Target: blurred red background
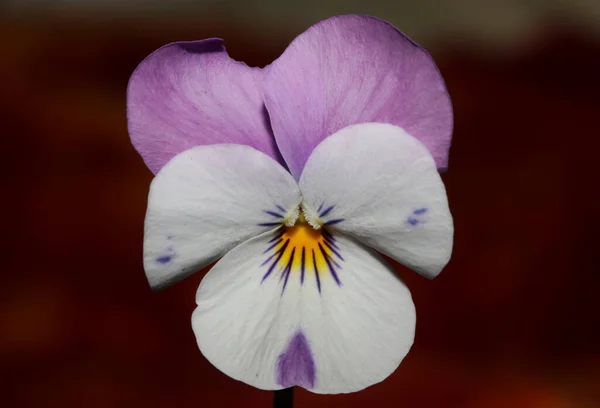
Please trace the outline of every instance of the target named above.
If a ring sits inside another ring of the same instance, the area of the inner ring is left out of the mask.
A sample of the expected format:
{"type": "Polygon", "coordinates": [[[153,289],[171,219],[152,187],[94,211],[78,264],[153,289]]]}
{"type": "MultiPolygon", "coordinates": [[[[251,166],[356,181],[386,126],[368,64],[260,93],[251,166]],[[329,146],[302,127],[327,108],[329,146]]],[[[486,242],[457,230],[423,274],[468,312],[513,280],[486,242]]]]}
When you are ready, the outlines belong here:
{"type": "MultiPolygon", "coordinates": [[[[261,67],[276,58],[299,30],[278,28],[272,35],[260,34],[225,19],[203,20],[200,14],[187,18],[113,19],[94,16],[60,17],[60,13],[51,17],[1,18],[0,125],[5,155],[0,163],[3,192],[2,277],[0,304],[0,404],[4,407],[269,407],[273,395],[232,380],[210,365],[198,351],[190,323],[201,272],[158,294],[148,288],[141,263],[143,224],[148,187],[152,176],[128,141],[125,114],[125,90],[130,73],[147,54],[169,41],[221,36],[233,57],[261,67]]],[[[296,407],[352,407],[375,406],[467,408],[491,407],[562,408],[600,406],[599,268],[597,262],[600,198],[597,168],[600,145],[600,43],[580,31],[549,25],[529,44],[496,52],[445,39],[432,49],[453,98],[456,124],[449,170],[444,176],[456,229],[455,251],[449,266],[432,282],[398,266],[413,295],[419,313],[415,345],[399,369],[386,381],[354,395],[318,396],[298,388],[295,394],[296,407]]]]}

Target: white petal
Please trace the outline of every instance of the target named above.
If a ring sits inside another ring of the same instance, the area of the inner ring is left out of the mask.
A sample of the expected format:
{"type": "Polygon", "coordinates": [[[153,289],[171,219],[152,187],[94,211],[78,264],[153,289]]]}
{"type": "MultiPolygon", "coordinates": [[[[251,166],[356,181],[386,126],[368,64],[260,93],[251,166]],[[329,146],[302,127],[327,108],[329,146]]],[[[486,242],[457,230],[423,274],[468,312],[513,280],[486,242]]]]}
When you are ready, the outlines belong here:
{"type": "Polygon", "coordinates": [[[383,380],[397,368],[413,343],[416,315],[410,292],[386,262],[369,248],[340,234],[325,236],[305,224],[280,235],[284,230],[267,233],[245,242],[222,258],[203,279],[197,293],[197,307],[192,316],[192,323],[199,347],[208,360],[227,375],[256,387],[269,390],[298,385],[317,393],[345,393],[357,391],[383,380]],[[317,271],[316,275],[312,253],[315,248],[317,271]],[[275,256],[285,244],[281,257],[275,256]],[[275,241],[280,243],[266,251],[275,241]]]}
{"type": "Polygon", "coordinates": [[[293,211],[300,201],[300,195],[296,182],[286,170],[270,157],[248,146],[227,144],[194,147],[177,155],[162,168],[151,184],[145,223],[144,250],[144,265],[147,277],[152,287],[163,287],[202,268],[245,240],[276,227],[283,222],[288,212],[293,211]]]}
{"type": "Polygon", "coordinates": [[[329,137],[319,144],[309,158],[299,181],[304,200],[303,207],[321,221],[351,235],[429,278],[435,277],[449,261],[452,249],[453,224],[443,183],[436,169],[434,159],[424,145],[401,128],[388,124],[366,123],[347,127],[329,137]]]}

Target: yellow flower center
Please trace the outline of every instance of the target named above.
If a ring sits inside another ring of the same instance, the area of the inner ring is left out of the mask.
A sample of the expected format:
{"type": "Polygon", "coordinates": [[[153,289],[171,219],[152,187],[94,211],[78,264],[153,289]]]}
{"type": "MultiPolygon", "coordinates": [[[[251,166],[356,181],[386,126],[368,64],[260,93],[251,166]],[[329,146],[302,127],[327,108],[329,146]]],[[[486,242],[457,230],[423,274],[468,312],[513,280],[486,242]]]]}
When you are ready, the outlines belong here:
{"type": "Polygon", "coordinates": [[[264,263],[268,268],[263,280],[272,273],[280,273],[280,279],[284,279],[284,290],[290,273],[299,274],[301,283],[304,283],[305,276],[314,276],[318,290],[321,291],[321,283],[324,275],[328,274],[340,285],[337,271],[341,269],[339,262],[343,260],[338,247],[332,234],[328,227],[319,225],[319,229],[315,229],[305,218],[303,211],[299,211],[298,217],[293,226],[282,225],[275,233],[270,246],[265,254],[268,258],[264,263]]]}

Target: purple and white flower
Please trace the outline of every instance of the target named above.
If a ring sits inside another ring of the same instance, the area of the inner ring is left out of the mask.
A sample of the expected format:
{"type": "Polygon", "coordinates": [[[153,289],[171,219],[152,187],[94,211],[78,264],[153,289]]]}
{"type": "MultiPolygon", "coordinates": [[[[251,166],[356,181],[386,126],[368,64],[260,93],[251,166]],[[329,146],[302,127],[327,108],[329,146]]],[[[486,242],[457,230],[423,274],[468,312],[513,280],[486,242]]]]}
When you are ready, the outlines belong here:
{"type": "Polygon", "coordinates": [[[447,264],[452,250],[453,224],[439,170],[446,168],[452,130],[452,106],[442,78],[429,54],[390,24],[369,16],[347,15],[321,21],[296,38],[276,61],[261,70],[230,59],[218,38],[169,44],[154,52],[141,63],[130,78],[127,99],[127,114],[131,141],[155,176],[150,189],[144,239],[144,266],[151,287],[164,287],[221,258],[203,279],[198,289],[192,323],[200,350],[212,364],[231,377],[262,389],[273,390],[297,385],[318,393],[355,392],[387,378],[398,366],[413,344],[416,316],[410,292],[376,250],[432,279],[447,264]]]}

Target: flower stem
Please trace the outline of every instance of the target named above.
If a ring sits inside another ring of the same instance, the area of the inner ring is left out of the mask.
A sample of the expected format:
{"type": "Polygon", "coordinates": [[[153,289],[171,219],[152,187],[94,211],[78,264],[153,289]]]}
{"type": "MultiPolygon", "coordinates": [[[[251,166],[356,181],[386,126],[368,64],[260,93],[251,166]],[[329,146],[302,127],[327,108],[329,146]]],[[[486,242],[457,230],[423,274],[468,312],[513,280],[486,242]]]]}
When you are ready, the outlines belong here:
{"type": "Polygon", "coordinates": [[[275,391],[274,390],[273,408],[293,408],[293,387],[283,389],[275,391]]]}

